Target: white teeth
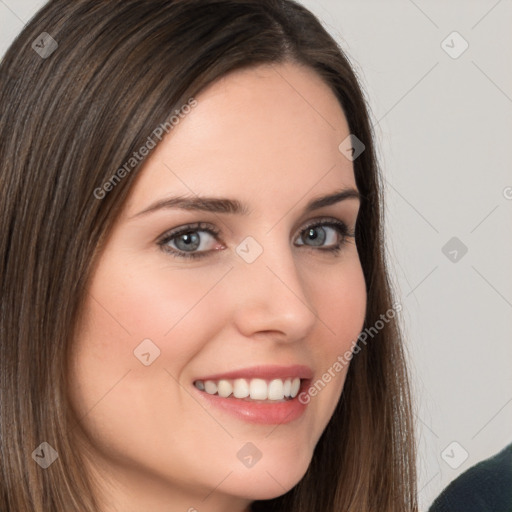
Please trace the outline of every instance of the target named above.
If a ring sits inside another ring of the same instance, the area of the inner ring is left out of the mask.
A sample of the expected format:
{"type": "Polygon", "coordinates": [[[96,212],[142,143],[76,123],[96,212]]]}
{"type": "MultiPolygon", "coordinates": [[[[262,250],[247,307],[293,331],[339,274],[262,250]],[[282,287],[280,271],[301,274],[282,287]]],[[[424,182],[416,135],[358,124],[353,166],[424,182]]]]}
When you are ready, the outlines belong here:
{"type": "Polygon", "coordinates": [[[215,382],[211,381],[206,381],[204,384],[205,391],[210,394],[212,394],[212,395],[217,393],[217,385],[215,382]]]}
{"type": "Polygon", "coordinates": [[[299,391],[301,383],[300,378],[274,379],[269,382],[259,378],[251,379],[240,379],[232,380],[222,379],[218,381],[209,380],[203,381],[199,380],[194,382],[195,387],[202,391],[212,395],[218,394],[220,397],[227,398],[233,395],[234,398],[242,399],[250,397],[253,400],[267,400],[278,401],[296,397],[299,391]]]}
{"type": "Polygon", "coordinates": [[[217,385],[218,389],[218,395],[225,398],[230,396],[233,391],[233,387],[229,381],[225,380],[220,380],[217,385]]]}
{"type": "Polygon", "coordinates": [[[235,398],[244,398],[248,397],[250,393],[249,389],[249,385],[245,379],[237,379],[234,381],[233,388],[233,394],[235,398]]]}
{"type": "Polygon", "coordinates": [[[291,396],[293,398],[297,396],[300,386],[300,379],[298,378],[294,378],[291,385],[291,392],[290,390],[291,396]]]}
{"type": "Polygon", "coordinates": [[[268,399],[271,400],[282,400],[284,397],[283,385],[283,381],[279,379],[275,379],[270,382],[270,383],[268,387],[268,399]]]}
{"type": "Polygon", "coordinates": [[[286,397],[290,397],[291,395],[291,379],[286,379],[284,383],[283,390],[285,398],[286,397]]]}
{"type": "Polygon", "coordinates": [[[268,397],[268,390],[267,383],[262,379],[251,379],[249,386],[250,394],[250,398],[254,400],[266,400],[268,397]]]}

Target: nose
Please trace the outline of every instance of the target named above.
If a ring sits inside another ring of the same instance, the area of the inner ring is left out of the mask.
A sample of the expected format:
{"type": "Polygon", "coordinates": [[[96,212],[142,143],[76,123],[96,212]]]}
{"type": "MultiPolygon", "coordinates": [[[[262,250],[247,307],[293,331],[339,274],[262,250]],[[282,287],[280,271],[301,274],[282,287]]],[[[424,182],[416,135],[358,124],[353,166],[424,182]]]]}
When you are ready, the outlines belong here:
{"type": "Polygon", "coordinates": [[[238,329],[243,335],[250,337],[258,333],[271,333],[274,339],[284,342],[298,341],[306,337],[320,319],[308,292],[308,284],[301,274],[293,256],[293,248],[286,243],[269,243],[263,244],[263,251],[256,260],[250,263],[241,258],[236,261],[235,267],[231,272],[235,305],[234,321],[238,329]]]}

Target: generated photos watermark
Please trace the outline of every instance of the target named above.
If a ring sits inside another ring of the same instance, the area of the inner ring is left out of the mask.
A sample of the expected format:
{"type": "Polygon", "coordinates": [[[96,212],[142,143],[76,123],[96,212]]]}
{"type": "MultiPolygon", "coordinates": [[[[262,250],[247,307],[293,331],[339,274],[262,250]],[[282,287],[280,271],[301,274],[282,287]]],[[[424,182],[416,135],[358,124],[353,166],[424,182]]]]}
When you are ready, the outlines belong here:
{"type": "Polygon", "coordinates": [[[117,170],[108,180],[104,182],[102,186],[94,189],[94,197],[97,199],[102,199],[119,184],[121,180],[125,177],[156,147],[157,143],[155,139],[162,140],[163,136],[173,130],[179,124],[181,120],[189,114],[193,108],[197,106],[198,102],[192,97],[179,109],[177,109],[168,117],[166,121],[157,126],[157,127],[147,139],[145,143],[136,151],[132,155],[124,165],[117,170]]]}
{"type": "Polygon", "coordinates": [[[309,388],[298,395],[299,402],[305,405],[311,401],[311,397],[315,397],[318,393],[326,387],[328,383],[336,377],[342,370],[348,366],[353,356],[361,351],[360,343],[367,344],[368,335],[372,338],[391,320],[396,316],[396,313],[401,311],[402,307],[400,303],[396,303],[389,309],[385,313],[381,314],[379,320],[376,321],[374,325],[366,328],[360,333],[357,339],[352,342],[350,349],[339,355],[330,367],[324,372],[322,376],[309,386],[309,388]]]}

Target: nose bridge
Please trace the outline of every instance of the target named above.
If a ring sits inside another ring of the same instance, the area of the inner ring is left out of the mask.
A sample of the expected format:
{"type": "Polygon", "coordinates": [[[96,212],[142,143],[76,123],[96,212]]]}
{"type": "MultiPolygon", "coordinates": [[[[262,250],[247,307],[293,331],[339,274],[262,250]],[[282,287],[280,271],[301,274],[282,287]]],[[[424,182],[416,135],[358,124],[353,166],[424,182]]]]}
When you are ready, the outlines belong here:
{"type": "Polygon", "coordinates": [[[248,237],[236,248],[239,256],[233,276],[236,280],[237,302],[235,318],[241,331],[248,336],[257,331],[280,331],[285,339],[293,340],[302,338],[312,329],[317,316],[305,285],[292,253],[292,248],[286,239],[275,234],[262,237],[261,243],[252,237],[248,237]]]}

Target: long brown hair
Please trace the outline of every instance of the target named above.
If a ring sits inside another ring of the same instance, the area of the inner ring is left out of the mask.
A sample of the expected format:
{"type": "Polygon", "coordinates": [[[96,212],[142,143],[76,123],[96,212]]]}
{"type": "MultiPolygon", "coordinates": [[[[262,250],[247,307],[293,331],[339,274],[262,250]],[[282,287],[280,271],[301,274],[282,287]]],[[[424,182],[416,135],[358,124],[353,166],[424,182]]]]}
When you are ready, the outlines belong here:
{"type": "MultiPolygon", "coordinates": [[[[264,63],[296,62],[314,69],[335,93],[345,113],[351,132],[365,144],[365,150],[354,162],[355,179],[362,198],[356,229],[356,240],[366,282],[368,302],[365,327],[373,326],[393,303],[384,250],[382,186],[375,155],[372,130],[364,98],[355,75],[341,49],[310,12],[291,0],[51,0],[27,25],[8,50],[0,66],[0,266],[1,301],[0,350],[0,511],[96,512],[95,486],[86,474],[72,435],[73,421],[66,392],[68,350],[87,291],[88,278],[102,242],[110,230],[144,161],[137,163],[101,201],[94,193],[146,143],[149,135],[174,112],[208,85],[231,71],[264,63]],[[44,471],[32,459],[31,454],[44,440],[57,450],[59,459],[44,471]]],[[[339,404],[316,447],[310,466],[301,481],[282,497],[253,503],[253,511],[306,512],[407,512],[416,510],[415,448],[409,386],[399,326],[388,321],[353,357],[339,404]]]]}

